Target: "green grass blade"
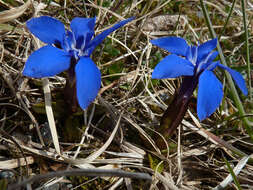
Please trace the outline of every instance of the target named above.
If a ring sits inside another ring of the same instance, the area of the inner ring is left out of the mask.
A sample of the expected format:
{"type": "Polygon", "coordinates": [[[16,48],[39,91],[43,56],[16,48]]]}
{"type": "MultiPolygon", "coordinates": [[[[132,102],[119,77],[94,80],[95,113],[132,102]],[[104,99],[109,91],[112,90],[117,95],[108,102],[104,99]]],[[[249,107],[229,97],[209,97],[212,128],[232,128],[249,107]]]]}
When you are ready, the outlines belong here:
{"type": "Polygon", "coordinates": [[[251,83],[251,79],[250,72],[251,74],[250,61],[249,44],[249,39],[247,23],[247,18],[246,7],[245,2],[246,4],[245,0],[241,0],[241,3],[243,15],[243,22],[245,34],[245,38],[246,54],[247,71],[248,82],[249,86],[248,84],[249,97],[251,101],[252,99],[252,92],[251,83]]]}
{"type": "MultiPolygon", "coordinates": [[[[225,72],[225,75],[228,81],[228,83],[230,87],[233,99],[234,99],[236,106],[238,109],[240,116],[244,116],[245,114],[245,112],[242,103],[238,94],[232,78],[228,72],[225,72]]],[[[201,7],[206,21],[208,27],[211,34],[212,38],[216,38],[217,36],[212,25],[209,15],[203,0],[200,0],[201,7]]],[[[253,125],[253,123],[249,121],[247,117],[243,117],[242,120],[244,124],[248,134],[249,134],[252,140],[253,140],[253,133],[251,128],[253,125]]],[[[219,42],[218,41],[217,48],[220,56],[220,60],[223,65],[227,66],[227,64],[223,53],[219,42]]]]}
{"type": "Polygon", "coordinates": [[[242,189],[238,180],[233,170],[228,161],[224,158],[224,160],[228,168],[229,172],[230,173],[237,188],[237,189],[242,190],[242,189]]]}
{"type": "Polygon", "coordinates": [[[230,19],[233,12],[233,11],[235,4],[236,0],[233,0],[233,2],[231,8],[227,17],[225,23],[221,32],[219,35],[218,39],[220,40],[220,39],[223,34],[230,19]]]}

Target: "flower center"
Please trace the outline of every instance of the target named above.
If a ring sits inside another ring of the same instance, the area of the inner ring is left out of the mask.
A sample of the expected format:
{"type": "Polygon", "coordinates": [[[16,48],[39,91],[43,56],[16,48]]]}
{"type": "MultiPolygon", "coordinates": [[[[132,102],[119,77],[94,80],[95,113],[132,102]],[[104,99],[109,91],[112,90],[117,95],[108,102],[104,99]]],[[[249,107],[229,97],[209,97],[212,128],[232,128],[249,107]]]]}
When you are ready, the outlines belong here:
{"type": "Polygon", "coordinates": [[[72,56],[70,57],[74,57],[77,62],[80,58],[80,57],[85,55],[84,53],[85,43],[82,43],[81,47],[79,48],[77,48],[77,42],[73,33],[69,31],[68,31],[63,41],[64,41],[63,47],[65,51],[66,51],[72,56]]]}

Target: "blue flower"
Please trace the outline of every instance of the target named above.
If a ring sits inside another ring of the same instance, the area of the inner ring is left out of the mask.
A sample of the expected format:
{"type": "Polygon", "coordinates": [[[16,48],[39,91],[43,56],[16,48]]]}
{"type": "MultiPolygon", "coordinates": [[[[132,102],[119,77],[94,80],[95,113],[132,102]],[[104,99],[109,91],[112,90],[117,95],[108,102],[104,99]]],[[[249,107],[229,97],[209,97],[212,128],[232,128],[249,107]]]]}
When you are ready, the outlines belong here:
{"type": "MultiPolygon", "coordinates": [[[[211,115],[217,108],[220,104],[223,97],[223,88],[221,83],[212,72],[217,66],[229,72],[233,79],[244,95],[247,95],[248,91],[243,78],[240,73],[227,67],[223,65],[218,61],[214,61],[218,54],[218,51],[213,51],[217,45],[217,39],[214,39],[197,46],[188,45],[186,41],[182,38],[178,37],[165,37],[161,38],[150,41],[152,44],[164,49],[171,53],[171,54],[165,57],[155,68],[152,74],[152,78],[157,79],[174,78],[182,76],[188,78],[183,86],[190,89],[193,85],[193,90],[190,90],[191,94],[189,95],[191,96],[198,83],[197,111],[197,114],[200,120],[202,120],[211,115]],[[191,85],[189,85],[189,77],[191,80],[191,85]]],[[[182,96],[187,95],[187,90],[183,90],[184,92],[182,96]]]]}
{"type": "Polygon", "coordinates": [[[47,16],[43,16],[31,19],[25,24],[30,31],[34,35],[47,45],[37,50],[30,55],[26,63],[22,74],[29,77],[37,78],[48,77],[56,75],[66,70],[74,69],[76,80],[77,99],[81,108],[86,109],[91,102],[95,99],[100,88],[101,79],[101,75],[99,70],[90,57],[91,54],[98,45],[112,32],[134,19],[133,17],[122,21],[118,23],[94,37],[95,18],[83,18],[77,17],[72,20],[70,24],[70,30],[65,30],[64,24],[57,19],[47,16]]]}

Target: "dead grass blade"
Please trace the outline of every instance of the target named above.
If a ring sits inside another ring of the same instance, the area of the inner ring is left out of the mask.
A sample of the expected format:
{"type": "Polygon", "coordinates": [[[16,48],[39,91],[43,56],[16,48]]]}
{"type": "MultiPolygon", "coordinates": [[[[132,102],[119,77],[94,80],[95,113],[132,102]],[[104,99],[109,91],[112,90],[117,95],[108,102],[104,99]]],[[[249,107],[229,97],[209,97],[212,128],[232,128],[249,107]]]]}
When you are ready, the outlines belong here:
{"type": "Polygon", "coordinates": [[[161,154],[161,151],[160,150],[156,145],[154,141],[142,128],[129,118],[125,116],[124,115],[124,119],[128,122],[139,131],[141,135],[143,135],[152,146],[156,151],[157,153],[161,154]]]}
{"type": "Polygon", "coordinates": [[[49,84],[49,80],[46,78],[45,78],[41,81],[43,81],[43,88],[45,100],[45,107],[48,120],[50,129],[53,142],[56,151],[60,156],[60,148],[58,138],[55,122],[52,108],[51,97],[50,89],[49,84]]]}
{"type": "Polygon", "coordinates": [[[201,125],[195,116],[188,110],[188,112],[190,115],[190,116],[194,122],[200,130],[201,131],[202,131],[201,135],[205,137],[209,140],[215,143],[216,144],[226,148],[236,154],[240,156],[247,156],[247,154],[246,154],[230,144],[225,141],[221,139],[215,135],[208,131],[203,128],[202,127],[201,125]],[[202,135],[203,133],[206,135],[202,135]]]}
{"type": "MultiPolygon", "coordinates": [[[[45,150],[38,149],[24,145],[19,141],[16,139],[17,142],[20,142],[19,145],[22,149],[26,150],[34,154],[45,157],[50,159],[55,160],[61,162],[59,161],[63,161],[63,159],[61,158],[56,158],[56,154],[52,152],[48,151],[43,151],[45,150]]],[[[4,138],[2,137],[3,140],[9,143],[14,144],[14,142],[6,138],[4,138]]]]}
{"type": "Polygon", "coordinates": [[[0,23],[2,23],[10,21],[15,19],[22,15],[25,11],[30,5],[31,4],[31,0],[28,0],[26,3],[21,6],[16,8],[12,8],[12,9],[0,12],[0,23]]]}
{"type": "MultiPolygon", "coordinates": [[[[247,163],[250,157],[251,156],[246,156],[241,159],[233,170],[234,174],[237,176],[241,171],[247,163]]],[[[233,180],[233,178],[231,174],[229,174],[219,185],[212,189],[214,190],[218,190],[225,189],[233,180]]]]}
{"type": "Polygon", "coordinates": [[[172,178],[167,176],[169,176],[168,172],[167,174],[166,172],[166,176],[164,176],[161,174],[157,172],[154,174],[154,178],[160,181],[161,181],[164,186],[165,189],[172,190],[179,190],[172,180],[169,180],[172,178]]]}
{"type": "MultiPolygon", "coordinates": [[[[92,7],[99,10],[100,11],[104,11],[111,14],[116,17],[120,19],[121,20],[125,20],[123,19],[125,18],[120,15],[106,8],[99,5],[96,5],[93,1],[89,1],[89,3],[85,3],[86,6],[91,7],[92,7]]],[[[100,17],[98,14],[98,19],[100,17]]]]}
{"type": "Polygon", "coordinates": [[[25,158],[10,159],[8,160],[0,161],[0,170],[12,169],[22,166],[27,166],[25,165],[29,164],[27,165],[32,164],[34,163],[34,161],[33,157],[29,156],[28,156],[25,158]]]}
{"type": "Polygon", "coordinates": [[[68,161],[70,163],[74,163],[72,164],[78,165],[83,164],[90,163],[99,157],[108,147],[111,143],[113,139],[115,136],[120,124],[121,116],[122,115],[120,115],[116,125],[114,129],[109,138],[101,148],[87,157],[88,158],[83,159],[79,159],[75,160],[66,158],[64,156],[64,160],[68,161]]]}
{"type": "Polygon", "coordinates": [[[125,178],[121,178],[115,182],[108,190],[114,190],[118,188],[119,188],[119,186],[123,183],[124,179],[125,178]]]}

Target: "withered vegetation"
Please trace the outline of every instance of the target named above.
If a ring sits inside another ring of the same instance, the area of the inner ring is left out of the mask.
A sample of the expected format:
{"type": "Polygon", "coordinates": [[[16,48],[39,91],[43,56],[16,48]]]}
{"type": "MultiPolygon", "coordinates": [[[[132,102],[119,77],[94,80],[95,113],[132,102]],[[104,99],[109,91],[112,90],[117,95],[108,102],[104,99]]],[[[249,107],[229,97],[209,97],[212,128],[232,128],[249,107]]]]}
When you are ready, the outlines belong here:
{"type": "MultiPolygon", "coordinates": [[[[48,189],[49,185],[53,189],[193,189],[235,189],[253,189],[253,146],[252,141],[239,114],[223,72],[217,71],[217,75],[224,85],[224,98],[221,106],[212,116],[201,123],[196,119],[196,95],[180,127],[171,139],[164,139],[157,131],[160,119],[175,90],[180,86],[180,79],[160,80],[151,80],[151,74],[154,67],[168,53],[150,44],[149,40],[164,36],[178,36],[183,37],[193,44],[201,43],[211,38],[199,1],[167,0],[146,1],[68,0],[43,1],[0,0],[0,189],[13,188],[42,189],[48,189]],[[22,70],[29,55],[43,45],[26,29],[25,22],[31,18],[47,14],[58,19],[67,26],[74,17],[96,17],[96,33],[99,33],[109,26],[123,19],[135,16],[135,20],[113,33],[93,53],[92,58],[101,70],[102,78],[101,90],[95,102],[84,113],[81,109],[70,115],[64,99],[65,73],[46,79],[33,79],[22,76],[22,70]],[[164,149],[159,148],[155,143],[158,138],[164,140],[164,149]],[[237,176],[233,179],[241,185],[236,184],[230,175],[229,165],[237,176]],[[230,179],[223,181],[228,175],[230,179]]],[[[218,36],[228,65],[243,74],[248,85],[253,76],[252,71],[247,70],[245,42],[241,1],[236,1],[231,14],[232,0],[206,1],[206,4],[213,26],[218,36]],[[247,77],[247,71],[251,71],[251,78],[247,77]],[[225,21],[230,14],[228,22],[224,29],[225,21]]],[[[253,48],[252,33],[253,1],[246,1],[247,22],[249,34],[249,48],[253,48]]],[[[251,94],[247,97],[241,96],[242,103],[249,119],[253,118],[253,103],[251,94]]],[[[253,53],[250,53],[252,63],[253,53]]]]}

